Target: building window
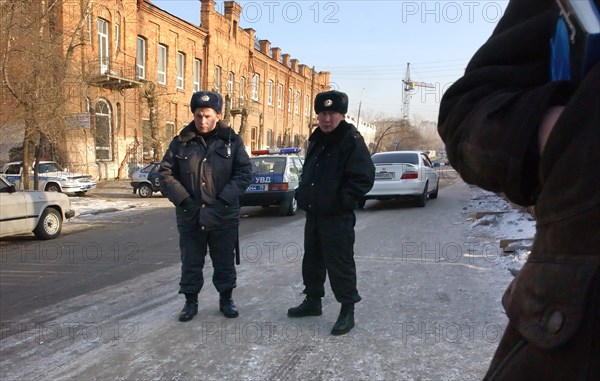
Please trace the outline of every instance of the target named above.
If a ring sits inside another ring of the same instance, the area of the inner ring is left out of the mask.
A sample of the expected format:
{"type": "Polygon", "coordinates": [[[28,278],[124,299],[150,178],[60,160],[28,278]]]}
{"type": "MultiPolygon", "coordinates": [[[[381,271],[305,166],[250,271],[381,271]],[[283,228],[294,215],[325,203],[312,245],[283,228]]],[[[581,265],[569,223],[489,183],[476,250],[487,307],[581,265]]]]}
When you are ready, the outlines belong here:
{"type": "Polygon", "coordinates": [[[309,102],[309,96],[307,95],[305,96],[304,109],[304,116],[306,117],[308,116],[309,102]]]}
{"type": "Polygon", "coordinates": [[[258,74],[254,74],[252,80],[252,100],[257,101],[259,100],[259,91],[260,75],[258,74]]]}
{"type": "Polygon", "coordinates": [[[95,141],[96,161],[108,161],[112,160],[112,145],[113,141],[112,136],[111,120],[112,120],[110,105],[107,101],[101,99],[96,104],[94,116],[95,118],[95,141]]]}
{"type": "Polygon", "coordinates": [[[268,105],[272,106],[273,102],[273,83],[274,85],[273,80],[269,80],[268,83],[268,105]]]}
{"type": "Polygon", "coordinates": [[[181,52],[177,52],[177,70],[176,87],[179,89],[184,89],[185,77],[185,54],[181,52]]]}
{"type": "Polygon", "coordinates": [[[301,96],[300,90],[296,92],[295,103],[295,113],[298,114],[299,114],[299,104],[301,96]]]}
{"type": "Polygon", "coordinates": [[[151,125],[149,119],[142,119],[142,153],[143,155],[142,160],[145,162],[149,162],[153,160],[154,156],[154,148],[151,125]]]}
{"type": "Polygon", "coordinates": [[[290,87],[288,90],[287,107],[288,105],[287,110],[289,114],[291,112],[292,98],[292,90],[290,87]]]}
{"type": "Polygon", "coordinates": [[[157,82],[160,84],[165,85],[167,80],[166,78],[167,60],[167,46],[160,44],[158,46],[158,59],[157,78],[157,82]]]}
{"type": "Polygon", "coordinates": [[[109,48],[109,42],[108,21],[98,18],[98,47],[100,67],[100,74],[105,74],[109,72],[110,57],[109,48]]]}
{"type": "Polygon", "coordinates": [[[119,132],[121,126],[122,120],[122,115],[121,104],[117,102],[116,105],[115,127],[115,132],[119,132]]]}
{"type": "Polygon", "coordinates": [[[267,129],[266,139],[266,143],[268,148],[273,148],[273,130],[269,129],[268,131],[267,129]]]}
{"type": "Polygon", "coordinates": [[[277,105],[278,109],[282,109],[283,99],[283,85],[279,83],[277,93],[278,98],[277,105]]]}
{"type": "Polygon", "coordinates": [[[168,146],[172,140],[175,136],[175,123],[171,121],[169,121],[165,123],[165,137],[161,142],[162,147],[161,147],[163,152],[167,150],[168,146]]]}
{"type": "Polygon", "coordinates": [[[217,65],[216,67],[215,65],[215,70],[214,91],[218,93],[220,93],[221,85],[221,67],[217,65]]]}
{"type": "Polygon", "coordinates": [[[246,78],[242,76],[241,78],[240,76],[239,91],[240,101],[243,101],[245,98],[246,79],[246,78]]]}
{"type": "Polygon", "coordinates": [[[257,149],[257,145],[258,129],[257,127],[252,127],[251,130],[251,142],[250,140],[251,146],[251,150],[253,150],[257,149]]]}
{"type": "Polygon", "coordinates": [[[88,14],[87,17],[87,26],[88,40],[91,44],[92,40],[92,19],[91,14],[88,14]]]}
{"type": "Polygon", "coordinates": [[[138,36],[137,41],[137,47],[136,70],[136,74],[137,78],[141,79],[145,79],[145,75],[146,53],[146,40],[143,38],[138,36]]]}
{"type": "Polygon", "coordinates": [[[114,45],[115,47],[114,49],[117,54],[120,50],[120,46],[119,41],[120,43],[120,25],[121,24],[117,23],[115,25],[115,32],[114,30],[115,37],[114,35],[115,39],[114,45]]]}
{"type": "Polygon", "coordinates": [[[201,73],[201,60],[197,59],[194,60],[193,75],[193,88],[194,92],[200,91],[201,73]]]}
{"type": "Polygon", "coordinates": [[[232,96],[234,91],[234,74],[233,72],[229,72],[228,75],[228,89],[227,87],[228,93],[231,97],[232,96]]]}

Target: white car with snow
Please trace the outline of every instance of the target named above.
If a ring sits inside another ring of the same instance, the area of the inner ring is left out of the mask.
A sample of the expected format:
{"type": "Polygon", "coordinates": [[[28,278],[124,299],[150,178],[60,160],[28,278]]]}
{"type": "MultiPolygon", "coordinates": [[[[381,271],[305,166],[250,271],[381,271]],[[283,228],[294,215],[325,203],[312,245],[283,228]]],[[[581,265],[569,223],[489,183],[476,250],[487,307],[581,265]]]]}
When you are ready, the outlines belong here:
{"type": "MultiPolygon", "coordinates": [[[[63,168],[57,163],[53,161],[40,161],[39,166],[39,173],[40,189],[47,191],[51,191],[81,195],[88,191],[96,188],[96,183],[92,176],[87,174],[71,172],[63,168]]],[[[0,173],[4,175],[9,182],[13,183],[18,189],[20,184],[22,173],[22,161],[17,162],[11,162],[3,165],[0,169],[0,173]]],[[[31,180],[33,183],[33,167],[30,171],[31,180]]]]}
{"type": "Polygon", "coordinates": [[[38,239],[54,239],[60,235],[64,221],[73,217],[76,213],[72,210],[69,197],[61,193],[40,191],[17,191],[14,185],[0,175],[0,237],[33,232],[38,239]]]}

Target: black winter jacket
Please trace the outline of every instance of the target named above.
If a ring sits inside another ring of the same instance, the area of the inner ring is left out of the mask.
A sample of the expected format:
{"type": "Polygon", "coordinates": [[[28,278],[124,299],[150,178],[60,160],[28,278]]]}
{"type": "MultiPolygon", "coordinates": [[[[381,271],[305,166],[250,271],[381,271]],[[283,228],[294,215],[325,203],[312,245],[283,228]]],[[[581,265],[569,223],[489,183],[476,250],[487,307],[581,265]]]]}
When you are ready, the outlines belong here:
{"type": "Polygon", "coordinates": [[[236,227],[239,223],[239,198],[245,191],[251,180],[251,163],[241,138],[229,127],[219,120],[214,136],[212,133],[206,142],[197,132],[194,122],[185,127],[178,136],[173,139],[162,161],[159,171],[159,178],[162,191],[176,207],[177,218],[179,223],[184,221],[182,203],[186,198],[190,197],[199,205],[199,217],[200,225],[206,230],[236,227]]]}
{"type": "Polygon", "coordinates": [[[296,198],[300,208],[310,213],[329,215],[334,215],[355,209],[359,200],[373,187],[375,169],[369,151],[362,137],[354,125],[342,121],[334,131],[326,135],[318,128],[311,134],[299,186],[296,193],[296,198]]]}
{"type": "Polygon", "coordinates": [[[559,9],[554,0],[513,0],[509,4],[505,14],[490,39],[482,46],[469,63],[464,76],[448,89],[441,102],[438,129],[446,145],[450,162],[466,181],[492,191],[503,192],[514,202],[524,205],[535,204],[537,227],[535,242],[528,260],[504,295],[503,302],[511,322],[529,342],[542,348],[556,348],[567,342],[578,329],[588,302],[594,276],[599,276],[600,252],[600,178],[598,168],[600,161],[600,63],[596,63],[580,83],[550,80],[551,42],[559,15],[559,9]],[[557,105],[564,105],[565,109],[554,127],[543,153],[538,152],[537,138],[542,119],[547,109],[557,105]],[[550,330],[550,317],[557,313],[565,319],[561,330],[550,330]]]}

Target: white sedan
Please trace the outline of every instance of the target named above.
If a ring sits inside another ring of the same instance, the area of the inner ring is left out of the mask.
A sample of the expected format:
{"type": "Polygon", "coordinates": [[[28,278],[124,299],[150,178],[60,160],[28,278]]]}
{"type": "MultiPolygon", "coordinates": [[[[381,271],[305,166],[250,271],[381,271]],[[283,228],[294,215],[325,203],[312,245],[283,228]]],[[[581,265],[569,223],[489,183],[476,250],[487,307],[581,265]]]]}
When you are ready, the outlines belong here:
{"type": "Polygon", "coordinates": [[[41,191],[17,191],[14,185],[0,175],[0,237],[33,232],[38,239],[53,239],[59,236],[62,229],[63,221],[72,217],[76,214],[71,208],[69,197],[62,193],[41,191]]]}
{"type": "Polygon", "coordinates": [[[364,207],[365,200],[372,199],[382,200],[400,198],[411,198],[416,200],[418,205],[423,207],[429,198],[434,199],[438,197],[439,183],[439,174],[435,171],[431,162],[426,153],[419,151],[390,151],[373,154],[372,158],[375,168],[375,179],[373,187],[359,203],[359,207],[364,207]]]}

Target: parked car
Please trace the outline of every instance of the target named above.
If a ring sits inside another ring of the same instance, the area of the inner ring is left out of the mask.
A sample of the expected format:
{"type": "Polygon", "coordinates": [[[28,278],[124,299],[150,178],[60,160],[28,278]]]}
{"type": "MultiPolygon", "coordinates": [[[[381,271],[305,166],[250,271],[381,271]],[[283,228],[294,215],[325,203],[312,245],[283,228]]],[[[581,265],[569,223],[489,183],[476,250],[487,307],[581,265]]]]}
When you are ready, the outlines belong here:
{"type": "Polygon", "coordinates": [[[54,239],[60,235],[64,221],[73,217],[75,213],[71,208],[70,200],[67,195],[55,192],[37,191],[17,191],[15,185],[9,182],[4,176],[0,175],[0,237],[33,232],[38,239],[54,239]]]}
{"type": "Polygon", "coordinates": [[[298,154],[301,148],[283,148],[281,149],[259,150],[250,151],[253,156],[250,159],[252,163],[252,182],[240,199],[241,206],[261,206],[266,207],[275,205],[278,206],[280,214],[287,216],[295,215],[297,211],[297,202],[294,197],[302,171],[303,159],[298,154]]]}
{"type": "Polygon", "coordinates": [[[132,175],[132,180],[130,184],[133,188],[133,194],[138,193],[139,196],[144,198],[149,197],[155,192],[160,192],[160,187],[158,175],[158,170],[161,162],[153,162],[149,164],[136,171],[132,175]]]}
{"type": "MultiPolygon", "coordinates": [[[[40,189],[47,191],[51,191],[81,195],[88,191],[96,188],[96,183],[92,176],[87,174],[71,172],[63,168],[57,163],[53,161],[40,161],[39,166],[39,175],[40,189]]],[[[5,175],[6,178],[18,188],[21,180],[22,172],[22,161],[17,162],[11,162],[3,165],[0,169],[0,173],[5,175]]],[[[30,170],[31,181],[33,182],[33,167],[30,170]]]]}
{"type": "Polygon", "coordinates": [[[359,203],[359,207],[364,207],[365,201],[369,199],[373,199],[382,200],[400,198],[411,198],[416,200],[418,205],[422,207],[427,203],[428,198],[434,199],[438,197],[439,187],[439,175],[434,169],[430,160],[424,152],[418,151],[392,151],[377,153],[371,157],[375,166],[375,179],[373,187],[359,203]]]}

